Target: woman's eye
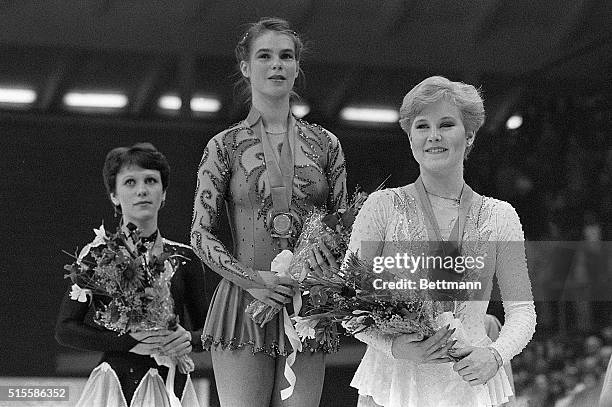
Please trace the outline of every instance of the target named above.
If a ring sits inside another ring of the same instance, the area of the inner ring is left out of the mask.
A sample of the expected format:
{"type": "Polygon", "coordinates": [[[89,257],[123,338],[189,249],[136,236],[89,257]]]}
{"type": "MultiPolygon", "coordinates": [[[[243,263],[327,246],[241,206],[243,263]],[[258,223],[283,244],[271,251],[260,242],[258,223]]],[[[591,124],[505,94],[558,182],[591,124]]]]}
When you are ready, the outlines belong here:
{"type": "Polygon", "coordinates": [[[281,57],[283,59],[294,59],[294,58],[293,54],[287,53],[286,54],[282,54],[281,57]]]}
{"type": "Polygon", "coordinates": [[[454,126],[454,123],[450,122],[445,122],[441,124],[441,127],[450,127],[454,126]]]}
{"type": "Polygon", "coordinates": [[[124,181],[124,184],[127,185],[133,185],[135,184],[135,180],[133,179],[128,179],[124,181]]]}
{"type": "Polygon", "coordinates": [[[151,184],[157,183],[159,181],[155,178],[150,177],[152,178],[147,178],[145,181],[146,183],[151,184]]]}
{"type": "Polygon", "coordinates": [[[415,126],[417,130],[418,129],[427,129],[429,126],[428,125],[424,123],[420,123],[415,126]]]}
{"type": "Polygon", "coordinates": [[[258,57],[261,59],[267,59],[271,56],[270,55],[266,53],[262,53],[261,55],[260,53],[258,57]]]}

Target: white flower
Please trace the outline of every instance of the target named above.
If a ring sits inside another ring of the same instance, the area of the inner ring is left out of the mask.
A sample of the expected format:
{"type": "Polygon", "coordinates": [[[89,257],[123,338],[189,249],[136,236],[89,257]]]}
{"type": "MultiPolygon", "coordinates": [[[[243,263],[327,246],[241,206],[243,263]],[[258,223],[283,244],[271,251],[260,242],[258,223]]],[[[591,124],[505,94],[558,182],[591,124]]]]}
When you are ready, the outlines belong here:
{"type": "Polygon", "coordinates": [[[90,289],[83,289],[76,284],[73,284],[71,288],[70,297],[72,300],[76,300],[80,302],[87,302],[87,295],[91,296],[92,294],[90,289]]]}
{"type": "Polygon", "coordinates": [[[169,260],[165,260],[164,263],[164,277],[168,279],[171,279],[173,275],[175,270],[172,264],[169,260]]]}
{"type": "Polygon", "coordinates": [[[271,262],[271,271],[275,272],[281,275],[285,275],[288,270],[293,257],[293,253],[289,250],[285,249],[278,254],[271,262]]]}
{"type": "Polygon", "coordinates": [[[106,234],[106,232],[104,228],[104,225],[102,224],[99,229],[93,229],[94,232],[96,236],[94,239],[94,241],[90,243],[91,247],[96,247],[105,244],[107,239],[106,234]]]}
{"type": "Polygon", "coordinates": [[[107,240],[105,229],[103,223],[99,229],[93,229],[96,236],[92,242],[83,247],[81,251],[78,256],[77,264],[81,265],[81,261],[89,252],[91,248],[99,246],[105,244],[107,240]]]}
{"type": "Polygon", "coordinates": [[[351,314],[356,315],[362,315],[367,314],[365,315],[370,315],[371,313],[370,311],[360,310],[355,310],[351,312],[353,313],[351,314]]]}
{"type": "Polygon", "coordinates": [[[295,329],[300,339],[308,338],[315,339],[315,335],[316,333],[314,329],[318,322],[318,320],[306,317],[302,317],[296,316],[291,319],[295,321],[295,329]]]}
{"type": "Polygon", "coordinates": [[[365,311],[360,311],[361,315],[356,317],[353,317],[347,320],[342,321],[341,325],[351,333],[363,330],[366,326],[365,327],[364,323],[368,318],[370,313],[365,311]]]}

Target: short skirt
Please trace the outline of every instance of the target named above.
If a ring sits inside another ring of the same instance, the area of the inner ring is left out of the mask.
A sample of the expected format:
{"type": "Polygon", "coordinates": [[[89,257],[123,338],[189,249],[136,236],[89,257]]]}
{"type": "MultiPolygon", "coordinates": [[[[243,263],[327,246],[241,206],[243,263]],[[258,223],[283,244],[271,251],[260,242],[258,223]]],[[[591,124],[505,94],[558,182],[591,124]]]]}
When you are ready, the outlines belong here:
{"type": "MultiPolygon", "coordinates": [[[[202,342],[205,350],[217,348],[234,350],[249,346],[253,354],[263,352],[271,357],[286,356],[293,350],[285,333],[283,323],[283,313],[279,312],[273,319],[261,327],[245,313],[247,306],[256,299],[245,290],[226,279],[222,279],[218,285],[212,298],[202,335],[202,342]]],[[[321,351],[328,353],[337,351],[338,347],[337,340],[331,349],[308,338],[303,344],[303,350],[308,350],[312,352],[321,351]]]]}

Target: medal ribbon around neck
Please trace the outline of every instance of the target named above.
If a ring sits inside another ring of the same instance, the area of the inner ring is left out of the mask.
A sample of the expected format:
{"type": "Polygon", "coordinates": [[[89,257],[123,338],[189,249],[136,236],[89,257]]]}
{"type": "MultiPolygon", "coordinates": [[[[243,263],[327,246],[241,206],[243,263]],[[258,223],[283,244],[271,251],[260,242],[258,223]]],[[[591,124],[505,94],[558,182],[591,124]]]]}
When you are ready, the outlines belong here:
{"type": "MultiPolygon", "coordinates": [[[[270,139],[266,133],[261,118],[259,125],[271,194],[273,209],[273,215],[284,214],[289,215],[289,222],[293,222],[290,213],[290,206],[293,188],[296,131],[294,122],[290,114],[287,121],[287,131],[284,135],[284,139],[278,159],[274,153],[274,148],[270,139]]],[[[293,394],[297,378],[292,368],[298,352],[302,350],[302,345],[289,316],[286,307],[283,307],[283,324],[285,332],[294,351],[286,357],[284,375],[290,386],[281,390],[281,399],[285,400],[293,394]]],[[[297,292],[293,299],[294,313],[298,313],[301,307],[301,295],[297,292]]],[[[279,242],[282,249],[286,249],[288,245],[288,239],[280,236],[279,242]]]]}
{"type": "MultiPolygon", "coordinates": [[[[274,148],[270,139],[266,134],[263,124],[263,120],[260,118],[259,128],[259,132],[261,136],[271,194],[274,215],[281,213],[290,214],[290,205],[292,196],[294,173],[296,131],[294,123],[290,115],[287,122],[287,132],[285,133],[278,160],[274,152],[274,148]]],[[[287,238],[280,238],[281,248],[286,248],[288,244],[287,238]]]]}
{"type": "MultiPolygon", "coordinates": [[[[424,218],[429,238],[429,250],[430,254],[436,254],[441,247],[443,257],[449,256],[456,257],[461,255],[461,247],[467,215],[472,203],[474,194],[472,189],[465,183],[459,200],[458,217],[449,236],[448,241],[445,241],[441,235],[440,229],[427,193],[422,180],[420,176],[414,184],[417,191],[424,213],[424,218]]],[[[463,293],[453,290],[436,290],[436,297],[440,300],[446,303],[451,299],[453,312],[457,311],[458,302],[464,301],[463,293]]],[[[442,280],[448,279],[453,280],[462,280],[462,276],[458,274],[453,274],[445,275],[449,271],[439,270],[435,268],[428,270],[428,277],[439,281],[441,276],[442,280]]]]}
{"type": "MultiPolygon", "coordinates": [[[[461,249],[461,244],[463,237],[466,219],[473,199],[473,191],[465,182],[459,200],[459,212],[458,217],[449,236],[448,242],[456,242],[457,248],[461,249]]],[[[431,202],[427,194],[420,175],[414,185],[417,191],[423,209],[426,226],[430,238],[435,236],[436,240],[443,243],[444,239],[442,238],[439,226],[432,207],[431,202]]]]}

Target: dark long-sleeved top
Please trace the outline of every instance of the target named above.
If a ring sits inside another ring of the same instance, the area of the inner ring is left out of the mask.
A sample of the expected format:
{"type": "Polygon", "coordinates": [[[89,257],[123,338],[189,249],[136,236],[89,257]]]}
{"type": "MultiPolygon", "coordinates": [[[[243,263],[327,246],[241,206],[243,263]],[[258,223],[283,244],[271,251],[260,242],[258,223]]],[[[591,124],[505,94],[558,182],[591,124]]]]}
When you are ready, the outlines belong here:
{"type": "MultiPolygon", "coordinates": [[[[120,335],[99,325],[94,321],[95,311],[93,305],[101,300],[96,294],[92,301],[82,302],[70,299],[70,289],[63,295],[55,330],[55,337],[60,344],[77,349],[104,352],[101,362],[108,362],[117,374],[128,403],[141,379],[151,367],[157,368],[164,379],[168,368],[157,366],[153,357],[128,352],[139,342],[128,334],[120,335]]],[[[171,293],[174,303],[174,312],[179,318],[179,324],[191,333],[193,351],[202,351],[201,335],[207,311],[208,303],[205,293],[205,277],[202,263],[189,246],[168,240],[163,238],[164,250],[186,257],[177,268],[171,280],[171,293]]],[[[175,391],[180,398],[185,381],[185,376],[177,373],[175,384],[175,391]]]]}
{"type": "MultiPolygon", "coordinates": [[[[63,297],[56,326],[56,339],[60,344],[74,348],[85,350],[108,352],[127,352],[139,342],[127,334],[120,335],[116,332],[105,329],[93,321],[95,311],[87,302],[83,303],[70,298],[70,289],[63,297]]],[[[207,303],[204,292],[204,272],[200,261],[195,255],[190,247],[179,243],[164,239],[164,249],[188,258],[177,269],[171,281],[171,292],[174,302],[175,312],[182,326],[191,332],[193,350],[201,350],[201,341],[200,336],[206,315],[207,303]]],[[[94,295],[94,302],[98,300],[94,295]]]]}

